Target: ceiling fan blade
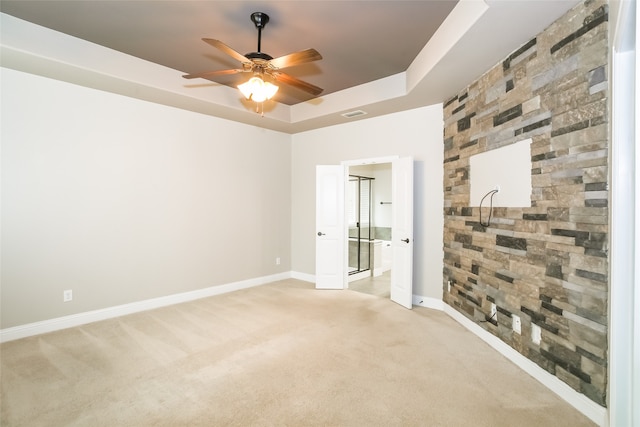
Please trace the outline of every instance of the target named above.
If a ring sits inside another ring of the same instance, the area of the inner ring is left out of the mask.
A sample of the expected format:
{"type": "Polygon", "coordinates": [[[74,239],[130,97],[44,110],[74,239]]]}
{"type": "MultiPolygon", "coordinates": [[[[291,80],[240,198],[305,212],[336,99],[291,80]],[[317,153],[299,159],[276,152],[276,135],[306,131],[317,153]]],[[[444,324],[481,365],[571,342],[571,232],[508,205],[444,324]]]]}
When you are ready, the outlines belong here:
{"type": "Polygon", "coordinates": [[[280,69],[289,67],[322,59],[321,54],[312,48],[275,58],[269,61],[270,66],[271,64],[275,69],[280,69]]]}
{"type": "Polygon", "coordinates": [[[235,74],[244,72],[246,70],[240,69],[227,69],[229,70],[212,71],[183,75],[182,77],[187,79],[202,78],[209,78],[214,76],[225,75],[235,74]]]}
{"type": "Polygon", "coordinates": [[[323,90],[323,89],[306,82],[287,74],[278,72],[275,72],[271,75],[278,81],[290,85],[309,93],[315,96],[319,95],[323,90]]]}
{"type": "Polygon", "coordinates": [[[251,62],[247,57],[239,53],[220,41],[215,39],[203,38],[202,40],[214,47],[215,47],[242,63],[251,62]]]}

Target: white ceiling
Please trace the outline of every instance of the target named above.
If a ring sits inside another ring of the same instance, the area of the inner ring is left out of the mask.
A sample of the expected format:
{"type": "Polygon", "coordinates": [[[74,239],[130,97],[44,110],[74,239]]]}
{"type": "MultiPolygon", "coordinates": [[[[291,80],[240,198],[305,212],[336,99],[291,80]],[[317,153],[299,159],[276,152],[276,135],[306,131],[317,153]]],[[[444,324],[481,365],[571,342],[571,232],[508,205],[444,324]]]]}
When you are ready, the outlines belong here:
{"type": "Polygon", "coordinates": [[[145,0],[27,1],[2,0],[2,65],[8,67],[276,130],[292,133],[349,121],[340,114],[355,110],[365,110],[364,118],[439,103],[456,94],[468,84],[538,33],[576,4],[578,0],[552,0],[336,1],[225,1],[145,0]],[[264,103],[264,116],[255,113],[255,104],[244,101],[234,86],[239,80],[185,80],[182,74],[239,67],[235,60],[202,41],[203,37],[218,39],[242,54],[257,50],[258,33],[249,16],[256,11],[266,12],[271,18],[262,33],[261,51],[276,57],[308,48],[316,48],[324,58],[319,61],[286,69],[288,74],[323,88],[323,93],[314,100],[298,89],[282,86],[275,101],[264,103]],[[33,27],[24,20],[46,28],[33,27]]]}

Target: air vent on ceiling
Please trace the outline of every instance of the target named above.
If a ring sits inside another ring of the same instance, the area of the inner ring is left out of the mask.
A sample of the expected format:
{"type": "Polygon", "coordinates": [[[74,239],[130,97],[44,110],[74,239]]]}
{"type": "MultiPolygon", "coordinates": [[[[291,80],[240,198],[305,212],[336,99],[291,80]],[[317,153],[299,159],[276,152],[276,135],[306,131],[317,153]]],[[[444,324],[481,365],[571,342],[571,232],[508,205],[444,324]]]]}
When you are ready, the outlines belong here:
{"type": "Polygon", "coordinates": [[[341,114],[343,117],[348,118],[352,118],[360,116],[367,114],[367,113],[361,110],[355,110],[353,111],[341,114]]]}

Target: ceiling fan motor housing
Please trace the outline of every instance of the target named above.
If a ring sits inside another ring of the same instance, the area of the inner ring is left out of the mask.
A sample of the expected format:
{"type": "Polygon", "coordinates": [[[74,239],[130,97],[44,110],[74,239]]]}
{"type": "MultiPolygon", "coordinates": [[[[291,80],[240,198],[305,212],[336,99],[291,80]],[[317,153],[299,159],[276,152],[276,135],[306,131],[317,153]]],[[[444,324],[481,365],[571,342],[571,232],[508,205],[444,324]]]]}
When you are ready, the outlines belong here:
{"type": "Polygon", "coordinates": [[[274,58],[273,57],[265,53],[261,52],[251,52],[244,55],[248,58],[252,60],[256,59],[260,59],[266,61],[272,60],[274,58]]]}

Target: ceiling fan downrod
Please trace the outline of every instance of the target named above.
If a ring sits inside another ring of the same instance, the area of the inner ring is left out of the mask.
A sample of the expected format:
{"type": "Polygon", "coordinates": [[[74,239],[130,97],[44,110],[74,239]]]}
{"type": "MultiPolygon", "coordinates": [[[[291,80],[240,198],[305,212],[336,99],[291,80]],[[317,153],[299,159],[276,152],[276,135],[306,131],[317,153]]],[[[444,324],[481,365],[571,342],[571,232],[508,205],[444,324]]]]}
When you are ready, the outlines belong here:
{"type": "Polygon", "coordinates": [[[258,30],[258,43],[257,52],[261,54],[261,36],[262,28],[264,28],[269,21],[269,17],[266,13],[260,12],[255,12],[251,14],[251,19],[254,24],[258,30]]]}

